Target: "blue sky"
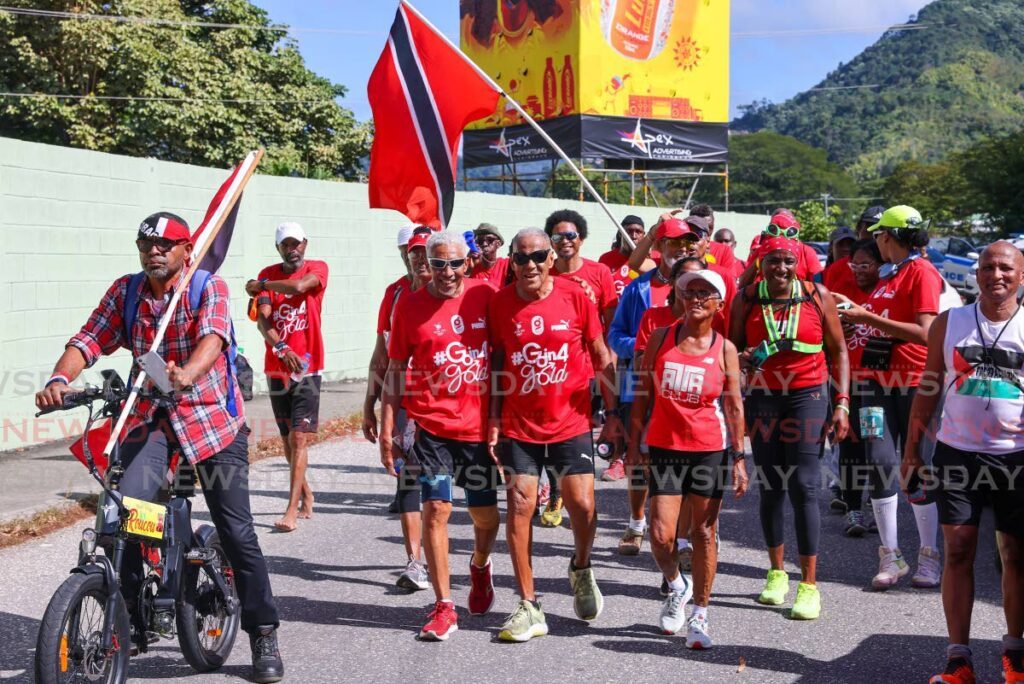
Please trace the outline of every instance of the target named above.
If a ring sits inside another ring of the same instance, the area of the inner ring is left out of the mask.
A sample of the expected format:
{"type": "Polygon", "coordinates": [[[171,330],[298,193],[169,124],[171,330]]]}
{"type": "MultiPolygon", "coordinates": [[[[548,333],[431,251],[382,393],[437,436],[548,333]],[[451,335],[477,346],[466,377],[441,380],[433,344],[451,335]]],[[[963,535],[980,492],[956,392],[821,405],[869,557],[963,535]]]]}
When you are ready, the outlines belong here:
{"type": "MultiPolygon", "coordinates": [[[[738,106],[764,97],[777,103],[816,84],[840,63],[848,61],[881,36],[885,26],[903,22],[928,2],[924,0],[732,0],[732,25],[730,105],[734,117],[738,106]],[[745,35],[788,30],[790,34],[745,35]]],[[[268,12],[272,21],[287,24],[297,29],[293,34],[310,69],[348,88],[350,93],[343,101],[361,121],[371,118],[365,92],[366,81],[381,51],[397,5],[397,0],[252,0],[268,12]]],[[[453,40],[458,41],[458,0],[413,0],[414,5],[453,40]]]]}

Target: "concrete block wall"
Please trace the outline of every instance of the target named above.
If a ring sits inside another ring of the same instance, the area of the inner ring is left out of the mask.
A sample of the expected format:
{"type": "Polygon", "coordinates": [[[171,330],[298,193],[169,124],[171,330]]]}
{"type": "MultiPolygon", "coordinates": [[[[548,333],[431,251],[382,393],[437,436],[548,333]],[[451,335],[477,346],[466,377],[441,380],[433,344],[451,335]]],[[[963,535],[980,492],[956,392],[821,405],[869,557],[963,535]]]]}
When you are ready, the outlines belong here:
{"type": "MultiPolygon", "coordinates": [[[[33,395],[49,375],[68,338],[81,327],[113,279],[140,269],[134,238],[142,217],[163,209],[180,214],[195,229],[227,171],[30,143],[0,138],[0,351],[0,451],[72,435],[82,417],[55,413],[53,420],[33,420],[33,395]]],[[[374,341],[376,314],[383,289],[401,273],[402,265],[395,247],[395,234],[406,219],[394,211],[368,209],[364,185],[257,175],[244,195],[229,256],[221,271],[233,294],[232,305],[239,341],[258,372],[262,369],[263,342],[245,314],[244,282],[278,259],[273,243],[274,228],[284,219],[301,222],[311,239],[306,257],[327,261],[331,272],[323,313],[328,371],[333,379],[364,376],[374,341]]],[[[498,225],[507,239],[522,226],[541,226],[551,210],[573,207],[589,218],[591,234],[583,253],[595,259],[614,238],[612,224],[596,204],[465,192],[457,197],[452,227],[461,231],[485,221],[498,225]]],[[[722,213],[716,225],[734,229],[743,247],[764,224],[764,217],[722,213]]],[[[98,370],[110,367],[126,376],[130,358],[122,351],[86,372],[86,379],[98,383],[98,370]]],[[[616,216],[634,213],[650,222],[662,212],[656,208],[613,206],[616,216]]]]}

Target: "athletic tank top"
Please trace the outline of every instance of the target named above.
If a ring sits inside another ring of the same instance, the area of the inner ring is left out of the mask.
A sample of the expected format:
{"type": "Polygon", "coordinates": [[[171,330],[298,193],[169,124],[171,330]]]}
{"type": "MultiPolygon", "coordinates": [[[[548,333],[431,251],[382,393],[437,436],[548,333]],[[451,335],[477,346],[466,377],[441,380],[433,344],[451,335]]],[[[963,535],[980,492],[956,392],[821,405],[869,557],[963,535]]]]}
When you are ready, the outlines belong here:
{"type": "Polygon", "coordinates": [[[750,376],[750,386],[777,390],[782,389],[789,390],[821,385],[827,378],[827,366],[823,346],[824,334],[819,302],[812,300],[813,284],[806,286],[796,280],[791,304],[778,311],[773,311],[772,305],[764,305],[758,300],[765,291],[755,290],[756,295],[745,323],[746,343],[748,347],[757,347],[763,342],[773,342],[779,339],[791,338],[797,345],[793,348],[771,354],[758,370],[750,376]],[[766,316],[773,318],[777,330],[770,332],[766,324],[766,316]]]}
{"type": "Polygon", "coordinates": [[[721,365],[724,338],[714,331],[710,349],[702,355],[683,354],[678,348],[678,335],[682,325],[678,323],[668,329],[655,358],[653,367],[654,389],[653,404],[646,438],[649,446],[680,451],[717,451],[726,449],[726,425],[719,401],[723,391],[725,377],[721,365]]]}
{"type": "Polygon", "coordinates": [[[946,374],[945,387],[946,393],[938,439],[957,449],[1000,455],[1024,450],[1024,312],[1018,311],[1010,321],[992,322],[985,318],[976,303],[949,310],[943,351],[946,374]]]}

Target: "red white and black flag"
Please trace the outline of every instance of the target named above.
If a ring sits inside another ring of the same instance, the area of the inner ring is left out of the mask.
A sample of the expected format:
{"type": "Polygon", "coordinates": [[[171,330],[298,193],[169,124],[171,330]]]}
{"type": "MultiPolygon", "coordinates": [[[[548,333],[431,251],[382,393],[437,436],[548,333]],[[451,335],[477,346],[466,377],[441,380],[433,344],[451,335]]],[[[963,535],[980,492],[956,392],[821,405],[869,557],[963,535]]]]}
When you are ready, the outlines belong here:
{"type": "MultiPolygon", "coordinates": [[[[232,237],[242,196],[237,199],[220,229],[215,236],[200,264],[199,268],[212,273],[216,273],[224,262],[232,237]]],[[[246,165],[248,159],[233,169],[230,175],[218,189],[209,206],[202,222],[192,237],[193,244],[199,246],[200,237],[207,229],[218,214],[218,210],[223,211],[223,205],[229,196],[236,179],[246,165]]]]}
{"type": "Polygon", "coordinates": [[[375,128],[370,160],[369,207],[396,209],[415,223],[440,227],[447,226],[453,211],[459,140],[466,125],[495,111],[499,92],[480,75],[462,53],[441,36],[404,1],[399,6],[384,50],[368,82],[368,92],[375,128]]]}

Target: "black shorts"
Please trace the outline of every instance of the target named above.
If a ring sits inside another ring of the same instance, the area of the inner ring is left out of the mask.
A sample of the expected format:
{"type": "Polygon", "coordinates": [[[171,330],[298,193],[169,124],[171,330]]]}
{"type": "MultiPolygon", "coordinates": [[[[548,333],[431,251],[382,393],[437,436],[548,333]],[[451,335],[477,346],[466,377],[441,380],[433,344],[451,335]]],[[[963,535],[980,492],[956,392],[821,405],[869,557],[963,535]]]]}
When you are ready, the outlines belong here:
{"type": "Polygon", "coordinates": [[[469,505],[493,505],[497,499],[496,492],[501,483],[499,469],[490,456],[486,442],[469,442],[442,438],[418,427],[413,448],[414,457],[406,464],[403,474],[410,478],[414,477],[422,484],[423,500],[452,500],[450,482],[466,490],[469,505]]]}
{"type": "Polygon", "coordinates": [[[592,433],[588,431],[563,441],[545,444],[532,443],[513,439],[503,440],[499,447],[502,465],[516,474],[538,477],[542,468],[546,468],[559,479],[567,475],[595,475],[592,433]]]}
{"type": "Polygon", "coordinates": [[[285,381],[275,377],[268,378],[272,410],[281,435],[285,438],[291,431],[298,432],[315,433],[318,429],[318,420],[321,386],[321,376],[309,375],[298,382],[288,379],[286,386],[285,381]]]}
{"type": "Polygon", "coordinates": [[[649,492],[651,496],[666,495],[695,495],[713,499],[721,499],[725,490],[729,475],[727,451],[709,451],[691,452],[679,451],[650,446],[649,492]]]}
{"type": "Polygon", "coordinates": [[[937,442],[933,462],[940,485],[936,494],[940,522],[945,525],[963,525],[978,526],[983,508],[988,504],[993,508],[996,529],[1001,532],[1024,538],[1024,451],[999,456],[975,452],[968,452],[937,442]]]}

